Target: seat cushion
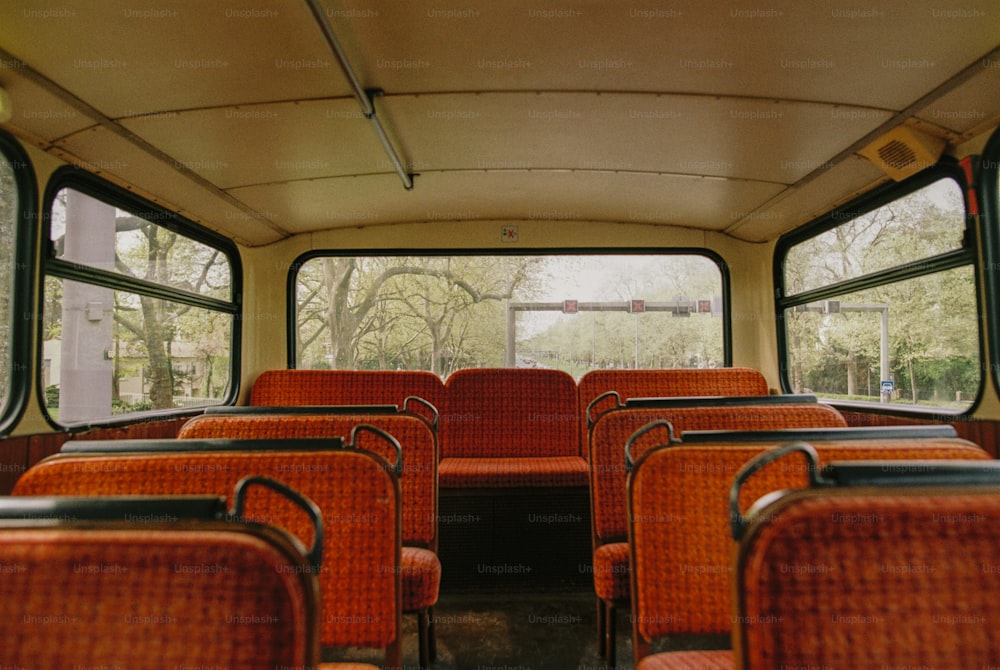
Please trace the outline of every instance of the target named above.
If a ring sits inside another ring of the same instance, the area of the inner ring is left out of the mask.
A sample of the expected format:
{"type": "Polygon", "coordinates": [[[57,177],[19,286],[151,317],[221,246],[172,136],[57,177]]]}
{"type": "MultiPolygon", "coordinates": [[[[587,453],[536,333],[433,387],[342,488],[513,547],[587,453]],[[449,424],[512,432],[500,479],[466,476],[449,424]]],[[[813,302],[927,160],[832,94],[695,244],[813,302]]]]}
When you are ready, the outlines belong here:
{"type": "Polygon", "coordinates": [[[589,479],[589,469],[585,458],[574,456],[555,457],[479,458],[445,458],[439,462],[439,487],[444,488],[496,488],[533,487],[587,487],[589,479]]]}
{"type": "Polygon", "coordinates": [[[439,558],[433,551],[423,548],[403,546],[401,552],[402,608],[406,612],[418,611],[434,605],[438,599],[442,568],[439,558]]]}
{"type": "Polygon", "coordinates": [[[714,650],[712,651],[689,651],[667,652],[648,656],[642,659],[636,667],[636,670],[734,670],[734,658],[732,652],[728,650],[714,650]]]}
{"type": "Polygon", "coordinates": [[[612,601],[621,601],[630,599],[630,587],[629,566],[630,554],[628,542],[614,542],[598,547],[593,556],[594,585],[596,595],[603,600],[612,601]]]}

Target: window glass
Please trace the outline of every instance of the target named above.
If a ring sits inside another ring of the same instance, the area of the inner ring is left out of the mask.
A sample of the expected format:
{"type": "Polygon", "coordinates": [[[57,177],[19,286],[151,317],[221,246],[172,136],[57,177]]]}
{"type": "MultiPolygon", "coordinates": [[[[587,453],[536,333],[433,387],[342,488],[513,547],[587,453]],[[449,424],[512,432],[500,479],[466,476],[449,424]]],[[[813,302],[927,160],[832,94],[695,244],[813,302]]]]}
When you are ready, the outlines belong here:
{"type": "Polygon", "coordinates": [[[702,254],[679,255],[383,256],[317,256],[302,262],[295,277],[295,366],[302,368],[374,369],[426,369],[444,377],[454,370],[470,367],[546,367],[562,369],[576,376],[597,368],[717,367],[726,365],[723,307],[724,279],[719,264],[702,254]]]}
{"type": "Polygon", "coordinates": [[[793,392],[812,392],[825,398],[915,407],[928,406],[957,411],[968,411],[978,394],[982,379],[973,249],[964,249],[965,211],[959,185],[952,179],[942,179],[871,211],[846,220],[843,224],[790,247],[783,262],[787,298],[779,301],[784,317],[785,358],[788,385],[793,392]]]}
{"type": "Polygon", "coordinates": [[[844,223],[789,249],[785,263],[785,281],[786,295],[793,295],[828,285],[915,262],[962,247],[965,225],[962,191],[953,179],[941,179],[925,187],[871,211],[852,218],[850,213],[837,215],[844,223]]]}
{"type": "Polygon", "coordinates": [[[204,295],[227,298],[231,284],[230,265],[221,250],[196,241],[155,222],[170,213],[151,211],[134,213],[118,209],[86,194],[70,189],[62,189],[53,201],[50,234],[55,258],[122,275],[204,295]],[[67,234],[67,216],[77,217],[67,234]]]}
{"type": "Polygon", "coordinates": [[[924,405],[962,410],[969,409],[979,389],[980,377],[975,280],[972,266],[966,266],[785,309],[788,346],[789,379],[794,392],[816,393],[827,398],[881,402],[883,379],[892,382],[892,390],[886,393],[886,403],[924,405]]]}
{"type": "Polygon", "coordinates": [[[12,381],[13,353],[11,347],[11,333],[14,316],[13,309],[14,282],[15,278],[19,212],[22,204],[19,200],[18,184],[13,162],[0,152],[0,315],[0,384],[0,407],[6,407],[11,393],[12,381]]]}
{"type": "Polygon", "coordinates": [[[43,345],[40,377],[50,418],[64,425],[106,419],[138,412],[205,406],[224,402],[232,385],[232,346],[237,309],[232,299],[233,268],[228,253],[177,231],[177,225],[160,225],[158,221],[172,220],[168,212],[123,208],[73,188],[58,190],[51,204],[50,234],[52,255],[47,264],[44,288],[43,345]]]}

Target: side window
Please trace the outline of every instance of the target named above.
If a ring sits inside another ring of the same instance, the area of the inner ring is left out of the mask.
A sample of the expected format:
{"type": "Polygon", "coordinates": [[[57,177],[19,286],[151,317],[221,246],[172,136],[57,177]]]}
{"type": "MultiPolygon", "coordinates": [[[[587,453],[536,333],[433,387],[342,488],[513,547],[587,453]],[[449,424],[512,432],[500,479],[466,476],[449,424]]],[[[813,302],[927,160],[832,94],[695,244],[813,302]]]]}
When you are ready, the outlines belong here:
{"type": "Polygon", "coordinates": [[[317,253],[298,260],[289,284],[291,319],[289,366],[303,368],[428,370],[444,377],[457,369],[475,367],[547,367],[560,369],[578,377],[595,368],[723,367],[730,364],[728,311],[724,299],[728,292],[728,277],[720,259],[695,250],[689,253],[636,255],[581,254],[514,256],[351,256],[317,253]]]}
{"type": "Polygon", "coordinates": [[[785,382],[790,391],[815,393],[825,398],[910,409],[929,408],[958,413],[970,410],[980,390],[982,380],[973,235],[968,231],[960,172],[955,168],[922,176],[843,209],[779,241],[776,253],[776,282],[779,287],[778,310],[785,382]]]}
{"type": "Polygon", "coordinates": [[[37,192],[34,172],[23,149],[6,133],[0,132],[0,314],[0,434],[6,434],[24,407],[30,382],[30,349],[34,277],[32,259],[35,247],[37,223],[37,192]]]}
{"type": "Polygon", "coordinates": [[[221,404],[231,397],[235,384],[239,284],[235,248],[226,240],[214,236],[167,211],[88,179],[59,178],[57,173],[49,193],[49,251],[45,266],[41,383],[49,417],[61,426],[100,421],[137,413],[221,404]]]}

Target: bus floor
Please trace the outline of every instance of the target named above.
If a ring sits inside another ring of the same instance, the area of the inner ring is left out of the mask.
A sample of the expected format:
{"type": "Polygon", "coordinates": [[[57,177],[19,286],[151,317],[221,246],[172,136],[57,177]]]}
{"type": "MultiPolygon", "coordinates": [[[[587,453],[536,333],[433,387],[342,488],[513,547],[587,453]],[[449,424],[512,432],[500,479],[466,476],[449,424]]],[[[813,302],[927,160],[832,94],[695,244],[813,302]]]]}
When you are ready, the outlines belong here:
{"type": "MultiPolygon", "coordinates": [[[[465,590],[448,594],[442,592],[435,610],[437,658],[429,670],[596,670],[608,667],[597,651],[596,628],[596,606],[592,590],[571,587],[500,593],[465,590]]],[[[729,636],[693,636],[668,640],[654,648],[654,652],[669,649],[717,649],[730,647],[729,636]]],[[[627,613],[619,613],[617,643],[617,669],[628,670],[633,669],[631,631],[627,613]]],[[[415,616],[406,616],[404,620],[404,670],[418,670],[418,657],[415,616]]],[[[351,649],[348,653],[325,654],[324,660],[364,660],[378,664],[379,656],[351,649]]]]}

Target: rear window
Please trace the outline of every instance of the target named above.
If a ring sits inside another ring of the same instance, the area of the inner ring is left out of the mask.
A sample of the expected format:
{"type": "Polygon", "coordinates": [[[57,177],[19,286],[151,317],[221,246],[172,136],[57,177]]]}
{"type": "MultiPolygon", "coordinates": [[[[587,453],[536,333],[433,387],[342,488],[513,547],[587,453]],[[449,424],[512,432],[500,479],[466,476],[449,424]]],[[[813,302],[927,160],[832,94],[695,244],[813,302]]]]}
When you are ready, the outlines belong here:
{"type": "Polygon", "coordinates": [[[536,255],[368,256],[314,255],[297,262],[291,282],[294,293],[294,347],[289,364],[304,369],[383,369],[428,370],[445,377],[457,369],[475,367],[541,367],[562,369],[577,377],[596,368],[720,367],[729,364],[728,318],[723,299],[729,290],[721,263],[704,253],[643,255],[536,255]]]}

